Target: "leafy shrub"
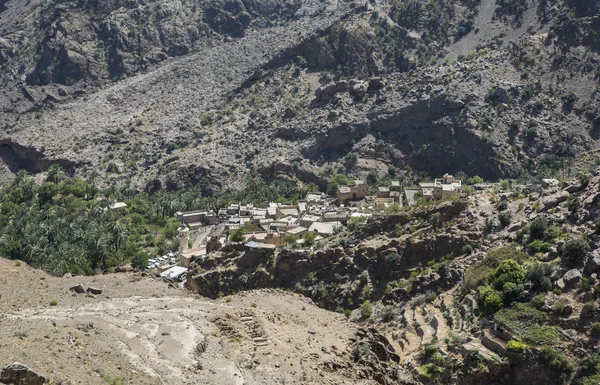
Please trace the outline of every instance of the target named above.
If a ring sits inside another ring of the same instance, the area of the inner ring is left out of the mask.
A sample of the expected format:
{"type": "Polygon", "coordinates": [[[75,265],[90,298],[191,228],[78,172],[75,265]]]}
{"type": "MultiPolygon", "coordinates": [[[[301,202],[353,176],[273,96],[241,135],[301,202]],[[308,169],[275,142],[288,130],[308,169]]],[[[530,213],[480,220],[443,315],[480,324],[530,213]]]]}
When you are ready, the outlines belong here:
{"type": "Polygon", "coordinates": [[[545,263],[536,263],[536,264],[529,266],[526,273],[526,279],[530,281],[533,285],[537,287],[541,287],[544,282],[544,278],[548,278],[551,274],[554,268],[551,264],[545,263]]]}
{"type": "Polygon", "coordinates": [[[551,251],[552,246],[551,244],[547,242],[543,242],[542,240],[536,239],[528,244],[527,247],[529,252],[533,254],[543,252],[547,252],[551,251]]]}
{"type": "Polygon", "coordinates": [[[588,244],[584,239],[580,238],[575,238],[567,241],[564,245],[562,249],[562,257],[565,262],[570,265],[573,266],[580,264],[584,262],[587,255],[590,250],[590,246],[588,244]]]}
{"type": "Polygon", "coordinates": [[[549,367],[553,371],[561,377],[564,381],[573,372],[574,368],[573,364],[570,361],[565,355],[549,347],[543,347],[540,353],[540,357],[541,361],[549,367]]]}
{"type": "Polygon", "coordinates": [[[552,307],[552,311],[555,313],[559,314],[563,313],[568,303],[566,300],[562,299],[559,299],[555,301],[552,307]]]}
{"type": "Polygon", "coordinates": [[[370,300],[366,300],[361,306],[360,310],[361,312],[361,316],[366,319],[370,318],[372,316],[373,312],[373,305],[372,305],[370,300]]]}
{"type": "Polygon", "coordinates": [[[531,222],[530,229],[530,240],[533,240],[537,239],[541,240],[545,239],[545,233],[548,228],[548,222],[545,218],[539,217],[537,218],[531,222]]]}
{"type": "Polygon", "coordinates": [[[381,309],[380,316],[381,320],[384,322],[388,322],[394,319],[396,315],[393,306],[385,306],[381,309]]]}
{"type": "Polygon", "coordinates": [[[498,290],[502,290],[507,282],[508,283],[520,284],[524,282],[526,272],[524,268],[516,261],[511,259],[507,259],[509,260],[502,261],[498,267],[498,268],[491,272],[489,279],[493,286],[498,290]]]}
{"type": "Polygon", "coordinates": [[[488,315],[493,314],[499,311],[504,306],[502,295],[491,287],[489,286],[480,286],[478,289],[479,306],[482,307],[484,313],[488,315]]]}
{"type": "Polygon", "coordinates": [[[571,215],[575,215],[581,208],[581,202],[579,198],[575,197],[568,200],[567,206],[571,215]]]}
{"type": "Polygon", "coordinates": [[[526,348],[525,344],[521,342],[513,340],[512,340],[508,342],[506,347],[508,351],[520,353],[524,352],[526,348]]]}
{"type": "Polygon", "coordinates": [[[418,357],[420,362],[424,363],[428,361],[433,355],[439,351],[438,346],[432,343],[427,343],[425,344],[424,344],[422,349],[419,353],[418,357]]]}
{"type": "Polygon", "coordinates": [[[582,376],[591,376],[600,373],[600,354],[594,353],[582,359],[579,364],[579,374],[582,376]]]}
{"type": "Polygon", "coordinates": [[[506,307],[516,301],[520,300],[523,294],[524,290],[524,284],[517,284],[513,282],[506,282],[502,288],[503,302],[506,307]]]}
{"type": "Polygon", "coordinates": [[[545,303],[545,295],[543,294],[541,294],[536,296],[530,301],[530,305],[536,309],[540,310],[544,305],[545,303]]]}
{"type": "Polygon", "coordinates": [[[489,249],[484,260],[468,268],[465,274],[465,286],[470,289],[473,289],[483,284],[487,281],[488,277],[493,270],[499,266],[502,261],[509,259],[520,262],[527,257],[524,253],[518,250],[513,246],[504,246],[499,248],[489,249]]]}
{"type": "Polygon", "coordinates": [[[436,297],[436,296],[435,292],[429,291],[426,292],[426,293],[416,296],[412,299],[411,300],[409,304],[413,309],[417,307],[434,301],[436,297]]]}
{"type": "Polygon", "coordinates": [[[597,322],[592,323],[590,326],[590,334],[595,337],[600,337],[600,322],[597,321],[597,322]]]}
{"type": "Polygon", "coordinates": [[[469,244],[465,244],[461,249],[461,253],[464,254],[471,254],[473,250],[473,247],[469,244]]]}
{"type": "Polygon", "coordinates": [[[504,211],[499,214],[499,218],[500,224],[504,227],[508,226],[510,223],[512,219],[512,214],[510,211],[506,210],[507,211],[504,211]]]}

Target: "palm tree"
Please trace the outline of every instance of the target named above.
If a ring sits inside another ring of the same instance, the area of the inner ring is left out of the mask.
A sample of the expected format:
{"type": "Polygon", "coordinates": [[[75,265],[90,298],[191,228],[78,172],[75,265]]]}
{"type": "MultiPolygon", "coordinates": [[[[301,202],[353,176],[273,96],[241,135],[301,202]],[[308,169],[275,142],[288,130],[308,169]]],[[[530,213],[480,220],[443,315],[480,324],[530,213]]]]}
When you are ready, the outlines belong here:
{"type": "Polygon", "coordinates": [[[67,177],[61,166],[57,164],[53,164],[49,167],[46,181],[48,182],[55,183],[53,184],[57,185],[63,180],[67,177]]]}
{"type": "Polygon", "coordinates": [[[129,234],[129,230],[125,223],[121,220],[110,221],[107,227],[110,238],[110,241],[114,247],[117,252],[121,244],[126,242],[128,238],[129,234]]]}

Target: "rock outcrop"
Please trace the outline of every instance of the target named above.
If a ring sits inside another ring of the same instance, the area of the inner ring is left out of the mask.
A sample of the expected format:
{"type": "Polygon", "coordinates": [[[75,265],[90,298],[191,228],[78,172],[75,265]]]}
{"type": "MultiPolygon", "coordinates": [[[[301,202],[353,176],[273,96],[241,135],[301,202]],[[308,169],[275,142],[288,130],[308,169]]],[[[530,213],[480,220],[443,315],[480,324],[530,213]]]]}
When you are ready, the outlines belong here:
{"type": "Polygon", "coordinates": [[[16,362],[11,364],[4,367],[0,373],[0,382],[11,385],[42,385],[46,384],[46,378],[32,370],[26,365],[16,362]]]}

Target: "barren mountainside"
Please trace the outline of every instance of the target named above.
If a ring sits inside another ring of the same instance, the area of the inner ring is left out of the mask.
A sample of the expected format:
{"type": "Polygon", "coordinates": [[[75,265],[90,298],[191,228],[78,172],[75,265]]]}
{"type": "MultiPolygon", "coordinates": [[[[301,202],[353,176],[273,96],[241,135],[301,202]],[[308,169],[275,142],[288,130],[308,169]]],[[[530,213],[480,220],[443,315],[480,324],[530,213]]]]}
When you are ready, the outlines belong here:
{"type": "Polygon", "coordinates": [[[323,184],[331,170],[342,166],[359,175],[392,164],[430,173],[462,171],[490,178],[525,177],[560,168],[569,159],[595,148],[599,126],[598,95],[598,3],[585,1],[396,1],[381,3],[338,2],[146,1],[112,1],[101,4],[83,1],[41,2],[3,1],[0,16],[0,107],[0,149],[3,179],[8,180],[21,168],[34,173],[42,172],[56,162],[83,176],[95,169],[116,181],[131,180],[140,188],[199,186],[206,192],[239,185],[240,176],[249,169],[259,170],[265,177],[282,176],[323,184]]]}

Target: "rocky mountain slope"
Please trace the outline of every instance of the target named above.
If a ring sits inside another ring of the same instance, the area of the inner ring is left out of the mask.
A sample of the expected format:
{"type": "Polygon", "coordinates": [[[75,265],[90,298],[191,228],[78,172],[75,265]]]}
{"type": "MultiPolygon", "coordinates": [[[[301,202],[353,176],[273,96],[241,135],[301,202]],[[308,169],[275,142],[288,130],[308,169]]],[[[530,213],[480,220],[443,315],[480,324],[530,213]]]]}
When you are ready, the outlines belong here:
{"type": "Polygon", "coordinates": [[[595,148],[598,129],[598,4],[582,1],[429,1],[399,0],[375,4],[340,1],[253,2],[231,1],[198,2],[112,1],[103,5],[82,1],[51,2],[4,0],[0,13],[0,107],[0,154],[3,179],[9,180],[20,168],[37,174],[56,162],[83,176],[95,168],[114,182],[130,178],[138,187],[176,187],[198,185],[206,192],[239,185],[240,176],[252,168],[269,177],[281,175],[323,184],[331,170],[342,166],[355,175],[392,165],[432,173],[463,171],[488,178],[525,176],[561,168],[568,159],[595,148]]]}

